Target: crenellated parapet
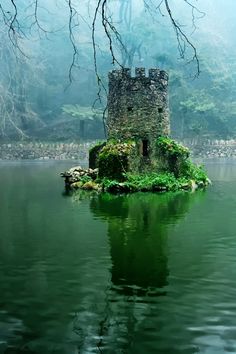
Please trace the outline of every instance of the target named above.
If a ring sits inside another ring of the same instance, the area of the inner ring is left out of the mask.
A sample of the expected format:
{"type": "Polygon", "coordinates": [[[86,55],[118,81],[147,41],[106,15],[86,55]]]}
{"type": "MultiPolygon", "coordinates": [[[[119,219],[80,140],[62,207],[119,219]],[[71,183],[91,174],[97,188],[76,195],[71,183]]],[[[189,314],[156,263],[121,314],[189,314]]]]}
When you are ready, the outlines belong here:
{"type": "Polygon", "coordinates": [[[135,71],[133,76],[130,68],[124,68],[122,69],[114,70],[109,73],[109,80],[125,79],[129,80],[130,79],[145,79],[143,78],[149,79],[155,81],[164,80],[168,82],[168,75],[166,71],[155,68],[145,69],[147,68],[135,68],[135,71]]]}

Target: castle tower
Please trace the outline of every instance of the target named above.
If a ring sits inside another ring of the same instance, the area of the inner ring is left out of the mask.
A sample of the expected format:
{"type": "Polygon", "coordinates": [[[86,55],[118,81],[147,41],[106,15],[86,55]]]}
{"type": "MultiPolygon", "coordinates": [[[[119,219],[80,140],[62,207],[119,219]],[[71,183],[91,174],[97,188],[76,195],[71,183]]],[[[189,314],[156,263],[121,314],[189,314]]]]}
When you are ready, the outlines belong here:
{"type": "Polygon", "coordinates": [[[166,72],[150,68],[146,76],[145,68],[135,68],[135,77],[131,77],[131,69],[114,70],[109,73],[108,117],[107,122],[108,139],[112,138],[124,141],[131,139],[142,142],[143,155],[148,154],[148,150],[152,150],[152,146],[157,137],[169,134],[170,130],[167,86],[168,88],[168,76],[166,72]]]}

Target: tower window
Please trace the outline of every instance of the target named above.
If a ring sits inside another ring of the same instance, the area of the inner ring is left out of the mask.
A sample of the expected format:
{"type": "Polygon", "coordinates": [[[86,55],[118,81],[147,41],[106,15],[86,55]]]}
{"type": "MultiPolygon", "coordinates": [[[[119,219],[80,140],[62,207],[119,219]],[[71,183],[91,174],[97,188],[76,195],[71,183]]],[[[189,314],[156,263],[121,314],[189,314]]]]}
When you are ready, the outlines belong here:
{"type": "Polygon", "coordinates": [[[158,108],[158,113],[163,113],[163,108],[161,107],[158,108]]]}
{"type": "Polygon", "coordinates": [[[145,139],[146,140],[142,140],[142,155],[145,157],[149,156],[148,155],[149,141],[145,139]]]}
{"type": "Polygon", "coordinates": [[[127,109],[128,112],[133,112],[133,107],[132,106],[128,106],[127,109]]]}

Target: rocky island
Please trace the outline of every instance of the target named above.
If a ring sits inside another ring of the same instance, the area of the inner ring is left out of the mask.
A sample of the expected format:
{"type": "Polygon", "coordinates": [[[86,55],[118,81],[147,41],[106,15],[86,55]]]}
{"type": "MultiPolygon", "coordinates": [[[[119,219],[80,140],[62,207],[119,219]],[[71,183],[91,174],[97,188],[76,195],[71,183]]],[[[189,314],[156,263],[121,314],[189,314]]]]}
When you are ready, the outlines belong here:
{"type": "Polygon", "coordinates": [[[89,156],[89,169],[75,167],[61,174],[65,181],[66,187],[72,189],[80,189],[106,191],[116,193],[142,191],[166,191],[183,189],[190,190],[208,185],[210,182],[204,170],[190,161],[190,150],[170,138],[170,127],[168,97],[168,76],[166,72],[158,69],[149,69],[147,74],[145,68],[136,68],[134,77],[130,69],[114,70],[109,74],[108,116],[106,122],[107,134],[108,138],[106,142],[101,142],[90,149],[89,156]]]}

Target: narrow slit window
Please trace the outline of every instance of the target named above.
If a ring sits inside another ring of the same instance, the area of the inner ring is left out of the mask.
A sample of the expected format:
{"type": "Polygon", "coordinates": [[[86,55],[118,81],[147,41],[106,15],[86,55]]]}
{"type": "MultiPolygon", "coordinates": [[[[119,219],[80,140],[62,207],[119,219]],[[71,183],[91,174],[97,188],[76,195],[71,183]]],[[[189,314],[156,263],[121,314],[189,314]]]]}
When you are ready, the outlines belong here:
{"type": "Polygon", "coordinates": [[[158,108],[158,113],[163,113],[163,108],[161,107],[158,108]]]}
{"type": "Polygon", "coordinates": [[[127,109],[128,112],[133,112],[133,107],[132,106],[128,106],[127,109]]]}
{"type": "Polygon", "coordinates": [[[142,155],[145,157],[149,156],[148,155],[148,151],[149,145],[148,147],[149,143],[148,140],[144,139],[146,140],[142,140],[142,155]]]}

